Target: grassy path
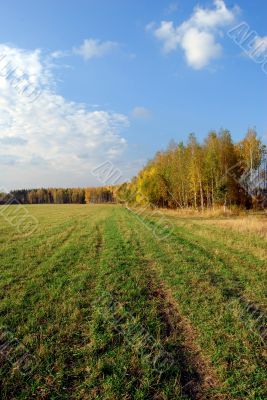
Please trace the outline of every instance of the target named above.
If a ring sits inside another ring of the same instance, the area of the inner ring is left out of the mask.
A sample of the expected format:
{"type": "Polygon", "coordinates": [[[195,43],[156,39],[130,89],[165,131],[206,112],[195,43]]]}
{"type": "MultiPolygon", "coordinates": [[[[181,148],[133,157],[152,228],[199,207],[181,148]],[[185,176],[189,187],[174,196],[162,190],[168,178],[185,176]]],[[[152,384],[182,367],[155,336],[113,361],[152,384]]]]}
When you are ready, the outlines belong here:
{"type": "Polygon", "coordinates": [[[2,334],[0,338],[0,397],[4,399],[176,399],[265,399],[264,384],[266,377],[265,353],[257,323],[257,312],[246,306],[252,304],[264,314],[266,305],[265,295],[266,261],[263,240],[255,238],[255,243],[245,235],[240,236],[230,231],[221,233],[215,226],[205,226],[170,217],[176,227],[167,240],[157,241],[151,229],[156,222],[151,215],[146,216],[143,223],[131,212],[120,207],[106,206],[64,206],[38,206],[28,208],[39,220],[39,230],[30,237],[21,237],[3,220],[0,224],[0,323],[2,334]],[[22,374],[14,358],[18,344],[23,344],[22,350],[35,357],[35,364],[31,373],[22,374]],[[15,339],[6,346],[6,332],[15,339]]]}
{"type": "MultiPolygon", "coordinates": [[[[185,225],[181,230],[178,219],[178,226],[166,241],[158,243],[149,238],[149,230],[143,231],[143,242],[150,257],[155,260],[162,280],[167,284],[185,316],[187,316],[197,330],[197,341],[208,356],[226,387],[222,391],[234,398],[243,399],[264,399],[266,394],[265,386],[266,378],[266,353],[259,334],[257,323],[257,313],[248,311],[243,292],[248,287],[253,294],[253,286],[261,306],[266,303],[266,285],[261,285],[266,279],[266,261],[257,260],[261,268],[257,281],[258,285],[254,284],[254,272],[249,263],[236,263],[234,271],[233,264],[233,256],[231,250],[227,251],[230,255],[218,258],[214,255],[215,247],[213,240],[210,245],[208,240],[195,234],[195,230],[185,225]],[[244,269],[250,270],[251,278],[244,274],[244,269]],[[238,264],[240,273],[238,274],[238,264]]],[[[217,231],[217,247],[218,251],[226,245],[217,231]]],[[[259,321],[261,326],[265,323],[264,318],[259,321]]],[[[249,261],[252,255],[247,252],[249,261]]],[[[228,231],[228,244],[230,234],[228,231]]],[[[138,235],[142,234],[141,228],[138,235]]]]}

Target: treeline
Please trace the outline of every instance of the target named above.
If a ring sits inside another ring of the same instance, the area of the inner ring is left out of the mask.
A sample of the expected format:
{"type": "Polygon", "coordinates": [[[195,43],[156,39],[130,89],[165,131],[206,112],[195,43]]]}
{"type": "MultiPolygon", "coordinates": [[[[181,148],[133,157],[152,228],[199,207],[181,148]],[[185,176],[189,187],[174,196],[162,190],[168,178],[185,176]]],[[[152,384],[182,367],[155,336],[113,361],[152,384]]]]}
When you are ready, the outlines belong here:
{"type": "Polygon", "coordinates": [[[226,130],[222,130],[218,133],[214,131],[210,132],[202,144],[198,143],[194,134],[190,134],[187,143],[171,143],[166,151],[159,152],[147,164],[132,181],[121,186],[117,194],[118,198],[131,204],[149,204],[156,207],[181,208],[192,207],[196,209],[212,208],[221,205],[228,206],[235,205],[248,208],[255,206],[266,196],[267,182],[267,166],[263,162],[266,149],[253,129],[249,129],[243,140],[234,145],[230,132],[226,130]]]}
{"type": "Polygon", "coordinates": [[[69,204],[76,203],[74,204],[97,203],[111,203],[115,202],[114,189],[111,185],[106,187],[90,188],[48,188],[15,190],[7,194],[0,196],[0,203],[4,204],[13,199],[22,204],[69,204]]]}
{"type": "Polygon", "coordinates": [[[229,130],[213,131],[208,134],[203,143],[199,143],[194,134],[190,134],[186,143],[171,143],[166,151],[160,151],[146,165],[131,182],[116,186],[112,186],[84,188],[60,188],[21,190],[16,190],[7,195],[0,197],[0,204],[7,202],[8,196],[23,204],[107,203],[125,203],[131,205],[148,205],[154,207],[179,208],[188,208],[192,207],[196,209],[213,208],[217,206],[236,206],[250,208],[260,204],[267,207],[267,174],[266,147],[257,136],[256,131],[250,128],[242,141],[234,143],[229,130]]]}

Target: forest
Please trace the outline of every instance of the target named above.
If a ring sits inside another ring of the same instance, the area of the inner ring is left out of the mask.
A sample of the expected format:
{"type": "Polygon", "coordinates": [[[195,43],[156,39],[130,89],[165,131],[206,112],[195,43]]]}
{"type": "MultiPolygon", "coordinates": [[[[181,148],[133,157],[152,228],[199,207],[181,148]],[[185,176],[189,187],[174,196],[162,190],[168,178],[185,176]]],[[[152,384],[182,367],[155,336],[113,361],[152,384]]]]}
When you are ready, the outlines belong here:
{"type": "Polygon", "coordinates": [[[130,184],[126,183],[119,188],[118,197],[127,201],[167,208],[186,208],[191,207],[197,209],[212,208],[216,206],[236,206],[248,208],[266,206],[267,173],[266,156],[266,147],[258,137],[255,129],[249,129],[243,140],[234,144],[229,130],[222,130],[218,133],[212,130],[205,139],[203,144],[199,144],[194,134],[190,134],[186,145],[182,142],[178,144],[171,142],[167,150],[158,152],[155,156],[139,173],[130,184]]]}
{"type": "Polygon", "coordinates": [[[231,134],[228,130],[210,131],[201,145],[194,134],[190,134],[186,144],[171,142],[166,150],[158,152],[131,181],[115,186],[108,186],[85,188],[47,188],[15,190],[0,198],[0,202],[5,203],[9,197],[11,203],[13,198],[20,203],[25,204],[104,203],[126,203],[132,205],[149,205],[153,207],[172,208],[192,208],[199,209],[212,208],[216,206],[250,208],[266,207],[267,179],[266,147],[258,137],[255,129],[249,129],[243,140],[234,144],[231,134]]]}
{"type": "Polygon", "coordinates": [[[0,204],[3,204],[7,202],[18,202],[22,204],[66,204],[105,203],[112,203],[116,202],[115,195],[115,187],[106,187],[84,188],[50,188],[30,189],[14,190],[7,194],[0,194],[0,204]]]}

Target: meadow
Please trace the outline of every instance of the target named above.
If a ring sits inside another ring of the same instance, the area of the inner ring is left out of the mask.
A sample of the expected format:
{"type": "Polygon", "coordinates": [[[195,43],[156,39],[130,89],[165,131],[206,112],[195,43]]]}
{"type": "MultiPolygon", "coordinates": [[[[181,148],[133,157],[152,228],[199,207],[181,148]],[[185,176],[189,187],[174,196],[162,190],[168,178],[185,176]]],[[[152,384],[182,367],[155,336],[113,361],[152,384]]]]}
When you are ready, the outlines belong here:
{"type": "Polygon", "coordinates": [[[164,217],[168,222],[161,237],[155,234],[158,228],[159,217],[150,210],[140,214],[119,205],[39,205],[25,206],[38,222],[37,229],[30,235],[22,235],[4,218],[0,216],[0,399],[97,399],[101,400],[134,399],[251,399],[266,400],[266,317],[267,313],[266,292],[267,241],[266,234],[266,215],[252,220],[245,217],[199,217],[165,212],[164,217]]]}

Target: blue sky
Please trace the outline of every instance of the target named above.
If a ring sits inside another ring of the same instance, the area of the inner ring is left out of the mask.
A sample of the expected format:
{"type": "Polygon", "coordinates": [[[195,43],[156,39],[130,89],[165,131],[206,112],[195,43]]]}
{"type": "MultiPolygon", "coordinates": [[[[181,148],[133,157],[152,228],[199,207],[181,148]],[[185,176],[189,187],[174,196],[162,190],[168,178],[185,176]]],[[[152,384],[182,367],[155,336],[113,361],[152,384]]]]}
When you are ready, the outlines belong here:
{"type": "Polygon", "coordinates": [[[90,172],[98,165],[109,160],[122,171],[122,180],[126,180],[135,174],[156,151],[165,148],[171,139],[186,141],[188,133],[194,132],[200,140],[212,129],[229,128],[235,141],[243,137],[248,127],[255,126],[260,137],[266,142],[267,129],[266,118],[267,93],[266,88],[267,75],[262,70],[262,63],[257,63],[247,56],[241,48],[228,37],[227,32],[245,20],[251,30],[256,32],[255,40],[261,41],[261,52],[267,51],[267,30],[266,26],[267,2],[263,0],[224,1],[220,0],[195,1],[187,0],[170,1],[156,0],[102,0],[50,1],[40,2],[27,0],[23,2],[11,0],[0,3],[0,91],[0,142],[1,186],[8,188],[50,186],[84,186],[100,184],[90,172]],[[14,85],[14,77],[19,78],[23,73],[41,95],[32,101],[14,85]],[[8,74],[8,68],[15,72],[8,74]]]}

